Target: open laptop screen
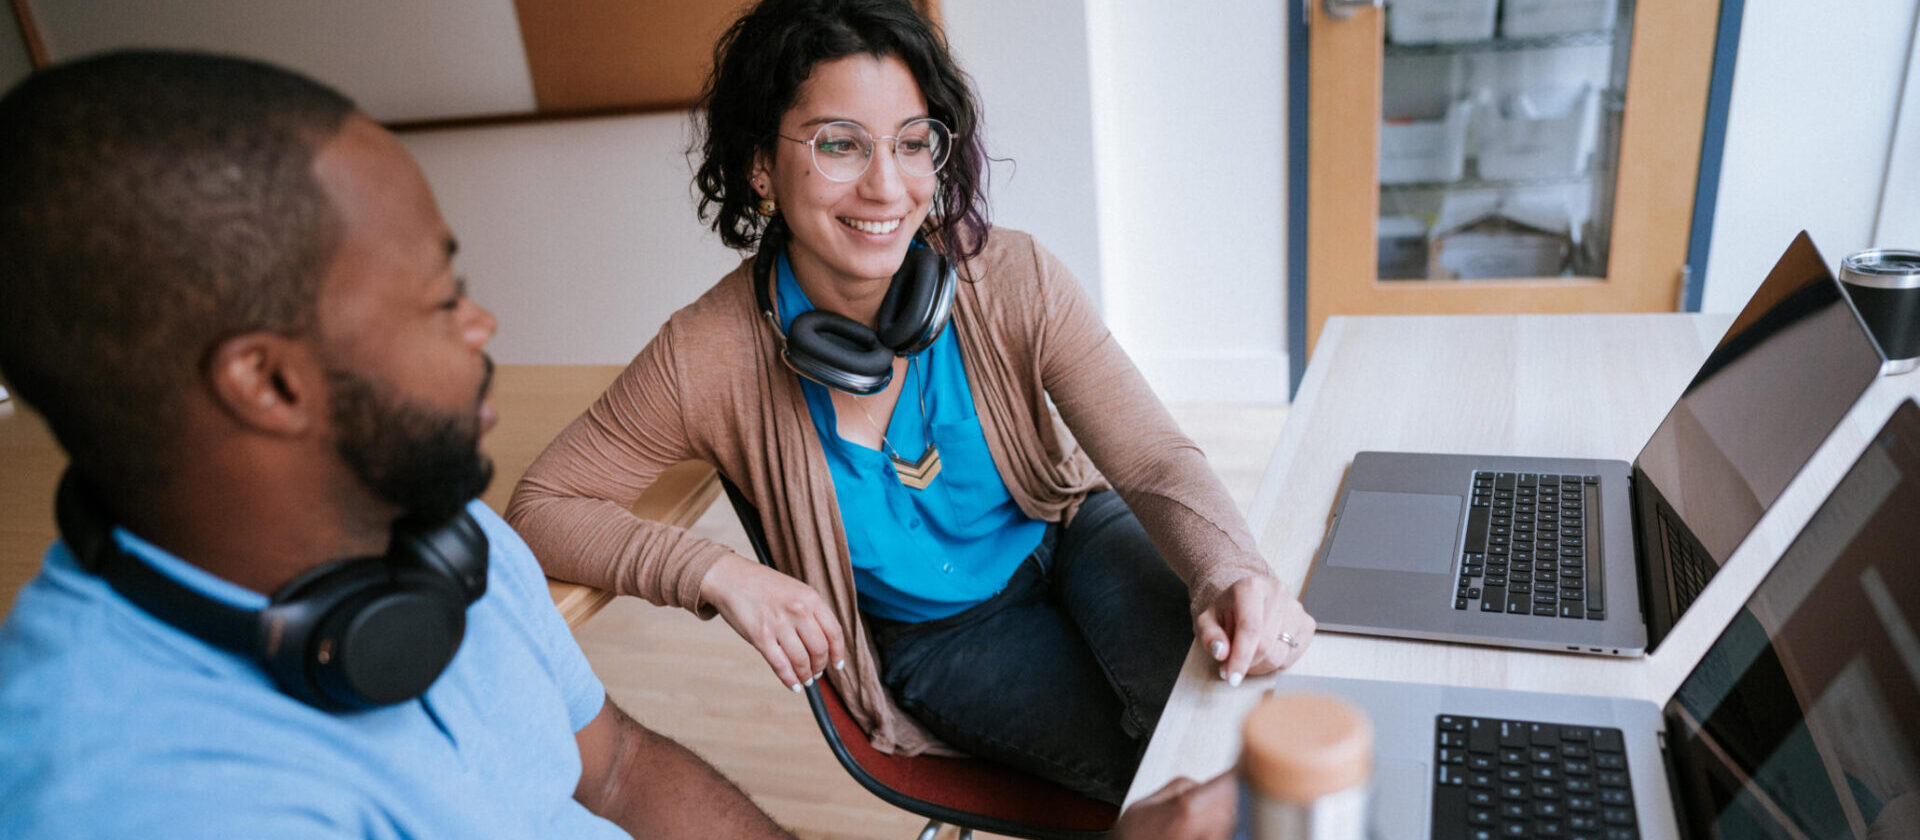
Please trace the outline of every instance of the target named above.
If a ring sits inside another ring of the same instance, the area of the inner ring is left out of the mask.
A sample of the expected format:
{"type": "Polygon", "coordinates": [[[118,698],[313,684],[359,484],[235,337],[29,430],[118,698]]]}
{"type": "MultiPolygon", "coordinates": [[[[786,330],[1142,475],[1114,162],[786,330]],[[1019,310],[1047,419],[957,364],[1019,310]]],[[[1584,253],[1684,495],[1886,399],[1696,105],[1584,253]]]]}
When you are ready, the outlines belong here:
{"type": "Polygon", "coordinates": [[[1633,463],[1641,557],[1654,561],[1644,583],[1657,588],[1649,593],[1650,623],[1656,636],[1676,621],[1879,373],[1880,355],[1807,235],[1802,232],[1758,289],[1633,463]]]}
{"type": "Polygon", "coordinates": [[[1694,838],[1848,838],[1920,836],[1920,561],[1920,410],[1910,400],[1900,407],[1668,703],[1666,710],[1680,816],[1694,838]]]}

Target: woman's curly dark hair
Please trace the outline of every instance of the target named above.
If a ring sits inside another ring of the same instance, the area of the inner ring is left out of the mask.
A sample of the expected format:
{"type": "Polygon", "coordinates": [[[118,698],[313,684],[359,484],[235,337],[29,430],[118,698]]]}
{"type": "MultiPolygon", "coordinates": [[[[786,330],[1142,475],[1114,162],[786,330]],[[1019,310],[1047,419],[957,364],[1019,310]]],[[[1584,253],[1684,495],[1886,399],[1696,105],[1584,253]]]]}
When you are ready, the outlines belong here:
{"type": "Polygon", "coordinates": [[[728,29],[715,45],[713,66],[700,99],[699,165],[695,174],[701,220],[708,221],[727,246],[744,251],[757,246],[769,221],[752,210],[757,198],[750,185],[755,153],[772,154],[779,123],[816,65],[857,54],[898,58],[908,67],[927,102],[930,115],[951,127],[955,151],[939,173],[934,205],[921,232],[939,251],[964,262],[985,247],[989,226],[987,207],[987,166],[978,105],[969,78],[952,59],[942,34],[905,0],[762,0],[728,29]]]}

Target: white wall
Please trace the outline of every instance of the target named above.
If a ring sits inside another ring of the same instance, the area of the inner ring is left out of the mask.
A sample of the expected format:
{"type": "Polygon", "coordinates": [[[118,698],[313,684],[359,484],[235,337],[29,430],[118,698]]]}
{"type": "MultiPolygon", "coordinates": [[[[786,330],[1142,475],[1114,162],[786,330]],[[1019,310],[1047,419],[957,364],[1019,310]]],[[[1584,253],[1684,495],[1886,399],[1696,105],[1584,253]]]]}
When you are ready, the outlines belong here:
{"type": "Polygon", "coordinates": [[[1898,118],[1894,130],[1886,181],[1882,188],[1874,241],[1882,247],[1920,249],[1920,15],[1916,15],[1898,118]]]}
{"type": "Polygon", "coordinates": [[[455,267],[467,276],[473,298],[496,311],[502,327],[490,350],[499,363],[625,363],[649,340],[672,311],[692,301],[740,259],[696,220],[690,166],[682,153],[689,141],[690,119],[679,113],[407,134],[402,139],[422,166],[462,247],[455,267]]]}
{"type": "Polygon", "coordinates": [[[1287,378],[1285,334],[1285,23],[1281,4],[1265,0],[1224,0],[1199,4],[1177,0],[1138,0],[1109,4],[1095,1],[1088,5],[1104,261],[1109,322],[1163,399],[1180,402],[1285,402],[1287,378]]]}
{"type": "Polygon", "coordinates": [[[1900,231],[1874,243],[1874,225],[1888,163],[1903,80],[1908,74],[1916,10],[1915,0],[1855,0],[1842,13],[1828,4],[1765,0],[1747,0],[1737,58],[1724,159],[1702,303],[1703,312],[1731,312],[1739,310],[1799,230],[1806,229],[1831,264],[1850,252],[1874,246],[1920,248],[1920,230],[1900,231]]]}
{"type": "Polygon", "coordinates": [[[1103,277],[1092,149],[1093,125],[1085,8],[1080,0],[949,0],[941,3],[945,29],[958,62],[974,79],[984,112],[990,156],[1009,159],[992,164],[991,207],[994,224],[1032,232],[1069,267],[1099,302],[1103,297],[1103,277]]]}

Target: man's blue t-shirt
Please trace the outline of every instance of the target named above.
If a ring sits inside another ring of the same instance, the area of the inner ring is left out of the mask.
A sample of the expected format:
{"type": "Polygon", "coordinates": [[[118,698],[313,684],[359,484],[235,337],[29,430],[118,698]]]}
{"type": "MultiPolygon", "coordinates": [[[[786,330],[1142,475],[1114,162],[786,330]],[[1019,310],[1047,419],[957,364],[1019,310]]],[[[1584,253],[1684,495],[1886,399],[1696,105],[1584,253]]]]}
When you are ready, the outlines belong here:
{"type": "MultiPolygon", "coordinates": [[[[259,666],[159,622],[79,566],[65,543],[55,543],[0,630],[0,838],[434,838],[627,837],[571,798],[582,772],[575,734],[601,711],[605,692],[552,604],[539,566],[523,541],[482,503],[468,506],[492,543],[487,594],[470,607],[464,641],[447,670],[420,699],[363,712],[328,714],[279,692],[259,666]]],[[[119,529],[114,537],[137,557],[208,596],[256,610],[266,597],[221,580],[119,529]]]]}

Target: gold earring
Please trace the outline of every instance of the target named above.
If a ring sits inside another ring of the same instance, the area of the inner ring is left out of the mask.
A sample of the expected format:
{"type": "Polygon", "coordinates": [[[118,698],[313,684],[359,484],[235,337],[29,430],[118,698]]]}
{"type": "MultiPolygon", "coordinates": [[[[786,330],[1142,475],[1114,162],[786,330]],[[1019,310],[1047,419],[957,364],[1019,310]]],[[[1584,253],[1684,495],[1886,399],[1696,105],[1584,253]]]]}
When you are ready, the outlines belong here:
{"type": "Polygon", "coordinates": [[[778,206],[775,200],[771,198],[762,198],[757,202],[756,211],[764,217],[772,217],[776,215],[778,211],[778,206]]]}

